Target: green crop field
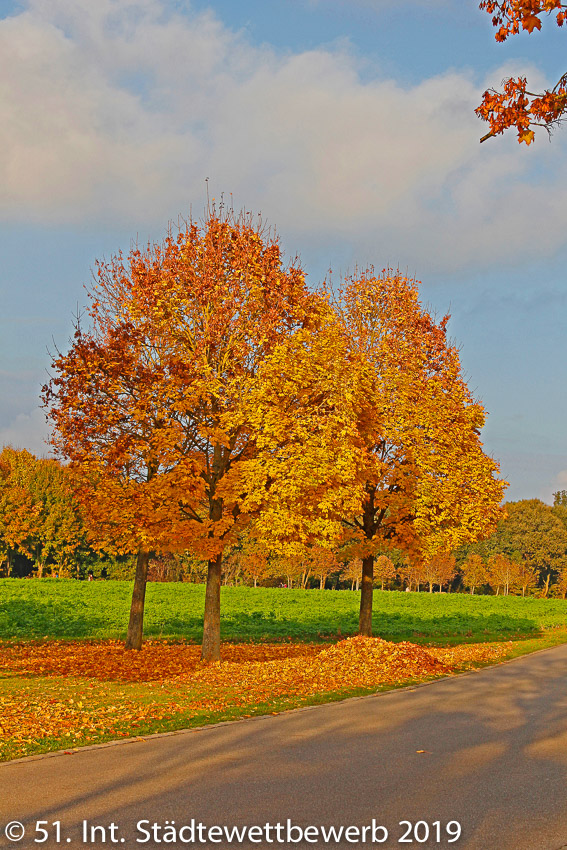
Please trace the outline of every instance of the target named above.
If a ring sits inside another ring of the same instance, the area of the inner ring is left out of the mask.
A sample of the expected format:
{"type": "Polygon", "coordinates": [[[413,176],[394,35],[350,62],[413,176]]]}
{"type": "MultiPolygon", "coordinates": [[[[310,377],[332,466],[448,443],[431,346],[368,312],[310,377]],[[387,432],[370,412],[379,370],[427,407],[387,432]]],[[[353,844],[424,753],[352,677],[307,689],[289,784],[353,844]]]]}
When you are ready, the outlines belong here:
{"type": "MultiPolygon", "coordinates": [[[[567,601],[515,597],[473,596],[466,594],[439,594],[375,591],[374,612],[374,633],[387,639],[446,643],[534,636],[542,630],[567,625],[567,601]]],[[[0,579],[0,636],[1,640],[119,638],[125,636],[132,582],[81,582],[70,580],[34,580],[0,579]]],[[[359,596],[358,592],[227,587],[222,589],[222,638],[231,641],[265,641],[274,640],[315,641],[352,635],[357,631],[359,596]]],[[[200,641],[204,600],[204,586],[184,583],[149,583],[147,593],[144,633],[148,637],[200,641]]]]}

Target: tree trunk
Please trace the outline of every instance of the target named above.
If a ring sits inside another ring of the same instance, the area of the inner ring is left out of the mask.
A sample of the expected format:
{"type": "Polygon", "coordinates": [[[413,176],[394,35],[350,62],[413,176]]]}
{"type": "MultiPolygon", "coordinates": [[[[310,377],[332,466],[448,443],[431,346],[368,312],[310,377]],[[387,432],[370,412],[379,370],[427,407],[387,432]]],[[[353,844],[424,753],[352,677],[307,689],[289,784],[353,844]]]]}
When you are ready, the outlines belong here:
{"type": "Polygon", "coordinates": [[[222,552],[215,557],[209,560],[206,589],[203,634],[201,660],[207,663],[220,661],[220,595],[222,564],[222,552]]]}
{"type": "Polygon", "coordinates": [[[125,646],[125,650],[141,650],[142,645],[144,605],[149,561],[149,553],[144,551],[139,551],[137,557],[134,584],[127,635],[125,646]]]}
{"type": "Polygon", "coordinates": [[[361,595],[359,622],[359,634],[365,636],[372,637],[372,612],[373,590],[373,579],[374,555],[366,555],[362,561],[362,572],[361,595]]]}
{"type": "Polygon", "coordinates": [[[549,590],[550,581],[551,575],[550,571],[546,578],[544,586],[544,595],[543,593],[544,598],[547,598],[549,590]]]}
{"type": "Polygon", "coordinates": [[[325,579],[321,574],[320,579],[320,590],[323,590],[325,586],[325,579]]]}

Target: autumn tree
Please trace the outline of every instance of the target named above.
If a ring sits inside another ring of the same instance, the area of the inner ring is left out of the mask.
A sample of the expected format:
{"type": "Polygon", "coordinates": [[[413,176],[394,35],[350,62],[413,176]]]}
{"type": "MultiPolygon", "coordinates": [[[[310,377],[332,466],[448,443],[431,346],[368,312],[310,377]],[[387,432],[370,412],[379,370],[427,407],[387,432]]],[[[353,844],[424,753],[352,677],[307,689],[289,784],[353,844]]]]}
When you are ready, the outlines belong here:
{"type": "Polygon", "coordinates": [[[525,597],[527,593],[534,591],[537,586],[538,578],[538,572],[536,567],[532,566],[524,560],[518,563],[511,581],[511,588],[515,591],[520,591],[522,596],[525,597]]]}
{"type": "Polygon", "coordinates": [[[235,565],[238,565],[238,569],[245,579],[252,582],[253,586],[257,587],[259,582],[264,580],[270,576],[272,572],[272,566],[270,560],[271,552],[264,542],[247,530],[242,534],[237,546],[233,551],[230,556],[235,565]]]}
{"type": "Polygon", "coordinates": [[[481,556],[473,552],[470,552],[461,567],[464,586],[469,588],[471,594],[474,594],[476,588],[488,582],[487,571],[481,556]]]}
{"type": "Polygon", "coordinates": [[[362,558],[356,557],[349,560],[344,569],[341,577],[345,580],[351,582],[351,590],[359,590],[360,585],[362,578],[362,558]]]}
{"type": "MultiPolygon", "coordinates": [[[[503,82],[503,91],[491,89],[484,92],[481,105],[475,110],[477,115],[489,123],[490,130],[479,140],[482,142],[512,127],[516,128],[519,143],[524,142],[528,145],[534,140],[535,134],[531,127],[544,127],[548,133],[563,120],[567,107],[567,74],[563,74],[552,88],[539,92],[529,91],[526,77],[509,78],[503,82]]],[[[567,5],[559,0],[482,0],[479,8],[492,15],[492,23],[497,29],[495,36],[497,42],[503,42],[511,35],[517,34],[522,30],[530,32],[541,29],[543,16],[554,18],[557,25],[561,27],[565,22],[567,5]]]]}
{"type": "Polygon", "coordinates": [[[488,579],[493,588],[496,588],[496,595],[499,595],[501,588],[504,595],[509,595],[510,587],[514,582],[518,574],[518,567],[517,563],[502,554],[495,554],[488,557],[487,568],[488,579]]]}
{"type": "Polygon", "coordinates": [[[478,434],[484,420],[483,407],[472,399],[462,377],[457,349],[446,341],[446,318],[438,322],[420,306],[416,283],[390,270],[377,277],[371,271],[347,281],[315,335],[296,334],[266,361],[260,396],[255,402],[263,449],[264,481],[271,483],[258,491],[272,503],[264,506],[264,534],[295,532],[296,536],[325,535],[353,540],[352,554],[363,560],[359,633],[370,636],[375,554],[391,548],[418,551],[424,539],[434,552],[442,545],[451,548],[489,533],[497,522],[504,483],[496,479],[497,464],[484,454],[478,434]],[[280,434],[287,434],[286,451],[276,451],[280,434]]]}
{"type": "Polygon", "coordinates": [[[374,581],[380,584],[381,590],[384,590],[385,583],[392,582],[396,576],[396,568],[392,560],[387,555],[381,554],[375,559],[374,568],[374,581]]]}
{"type": "Polygon", "coordinates": [[[456,560],[452,553],[445,551],[441,551],[435,554],[434,560],[436,571],[436,581],[439,586],[440,593],[443,586],[447,585],[449,593],[456,574],[456,560]]]}
{"type": "Polygon", "coordinates": [[[414,588],[418,592],[422,584],[426,582],[425,575],[424,564],[422,560],[414,557],[406,557],[404,561],[398,569],[402,581],[410,591],[414,588]]]}
{"type": "Polygon", "coordinates": [[[70,472],[55,460],[36,457],[28,451],[4,447],[0,455],[0,536],[7,551],[16,550],[30,558],[34,563],[38,578],[42,577],[48,564],[55,564],[65,568],[85,544],[85,532],[81,516],[71,490],[70,472]]]}
{"type": "Polygon", "coordinates": [[[70,351],[53,359],[54,376],[43,392],[54,427],[53,444],[61,456],[67,458],[83,483],[77,492],[87,512],[93,544],[111,546],[117,551],[138,553],[126,647],[140,649],[142,641],[144,600],[150,552],[189,551],[208,562],[202,652],[205,662],[220,658],[220,593],[223,549],[235,541],[242,524],[240,466],[257,455],[257,436],[246,417],[244,404],[254,385],[259,365],[281,340],[296,329],[309,326],[314,301],[296,261],[285,267],[277,237],[247,214],[217,211],[213,205],[201,226],[191,221],[162,242],[98,263],[94,284],[88,291],[91,327],[86,329],[78,322],[70,351]]]}

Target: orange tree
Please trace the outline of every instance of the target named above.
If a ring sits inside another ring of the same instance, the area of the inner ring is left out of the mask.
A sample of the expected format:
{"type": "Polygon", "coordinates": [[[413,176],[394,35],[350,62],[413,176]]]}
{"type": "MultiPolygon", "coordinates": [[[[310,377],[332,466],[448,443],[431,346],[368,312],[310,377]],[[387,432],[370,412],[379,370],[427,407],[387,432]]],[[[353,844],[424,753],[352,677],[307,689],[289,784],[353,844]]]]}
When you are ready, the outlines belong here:
{"type": "MultiPolygon", "coordinates": [[[[563,74],[553,87],[538,93],[528,91],[526,77],[510,78],[504,81],[502,93],[490,88],[484,92],[482,103],[475,111],[484,120],[488,122],[490,131],[481,138],[481,142],[512,127],[516,127],[519,143],[524,142],[529,145],[533,141],[535,134],[531,127],[543,127],[550,133],[552,128],[563,120],[567,107],[567,74],[563,74]]],[[[567,4],[557,0],[482,0],[479,7],[492,15],[492,22],[497,29],[495,37],[498,42],[503,42],[511,35],[519,33],[521,29],[530,32],[541,29],[543,16],[554,17],[558,26],[563,26],[566,20],[567,4]]]]}
{"type": "Polygon", "coordinates": [[[388,556],[381,554],[375,559],[374,568],[374,574],[375,582],[380,584],[382,590],[384,590],[384,586],[386,582],[390,582],[394,580],[396,576],[396,568],[393,562],[388,556]]]}
{"type": "Polygon", "coordinates": [[[362,558],[362,585],[359,632],[371,635],[374,556],[387,547],[419,552],[425,541],[432,552],[487,535],[497,522],[504,483],[496,479],[497,464],[483,453],[478,431],[485,419],[482,407],[472,400],[461,374],[457,350],[446,342],[445,319],[437,323],[420,305],[416,284],[398,273],[384,272],[379,278],[371,272],[346,282],[315,335],[296,334],[263,365],[264,380],[259,382],[260,394],[253,405],[263,448],[259,462],[255,462],[249,480],[263,472],[264,485],[247,491],[264,501],[263,535],[285,534],[312,541],[325,538],[348,541],[351,554],[362,558]],[[281,434],[288,435],[285,450],[281,451],[281,434]]]}
{"type": "Polygon", "coordinates": [[[256,438],[242,405],[253,387],[259,365],[282,338],[311,321],[314,302],[297,262],[284,267],[278,239],[246,214],[217,213],[213,205],[201,227],[192,221],[163,242],[98,264],[94,284],[89,291],[91,330],[85,330],[78,324],[70,351],[54,358],[54,376],[43,392],[54,427],[53,444],[61,455],[69,460],[83,482],[77,493],[85,506],[94,545],[138,554],[126,648],[141,648],[145,591],[150,552],[189,551],[208,562],[202,652],[204,661],[218,660],[220,653],[220,596],[222,552],[234,540],[243,522],[239,466],[253,459],[257,451],[256,438]]]}
{"type": "Polygon", "coordinates": [[[470,551],[461,567],[463,585],[469,588],[471,594],[474,594],[476,587],[485,584],[488,580],[488,575],[483,561],[480,555],[470,551]]]}

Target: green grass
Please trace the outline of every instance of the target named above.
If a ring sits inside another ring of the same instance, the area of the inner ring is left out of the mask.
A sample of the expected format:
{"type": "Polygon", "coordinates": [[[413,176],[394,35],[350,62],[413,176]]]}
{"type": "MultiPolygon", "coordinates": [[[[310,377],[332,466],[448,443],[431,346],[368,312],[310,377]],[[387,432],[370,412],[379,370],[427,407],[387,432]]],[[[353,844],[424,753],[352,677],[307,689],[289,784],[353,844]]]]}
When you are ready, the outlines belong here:
{"type": "MultiPolygon", "coordinates": [[[[456,643],[538,636],[542,631],[563,626],[567,623],[567,601],[516,597],[472,596],[468,594],[435,594],[374,591],[374,634],[397,641],[456,643]]],[[[81,582],[69,580],[34,580],[0,579],[0,640],[118,638],[125,637],[132,582],[81,582]]],[[[222,638],[231,641],[271,641],[276,640],[311,641],[335,639],[357,633],[359,592],[226,587],[222,589],[222,638]]],[[[200,641],[201,636],[205,586],[179,583],[150,583],[147,591],[144,636],[200,641]]]]}

